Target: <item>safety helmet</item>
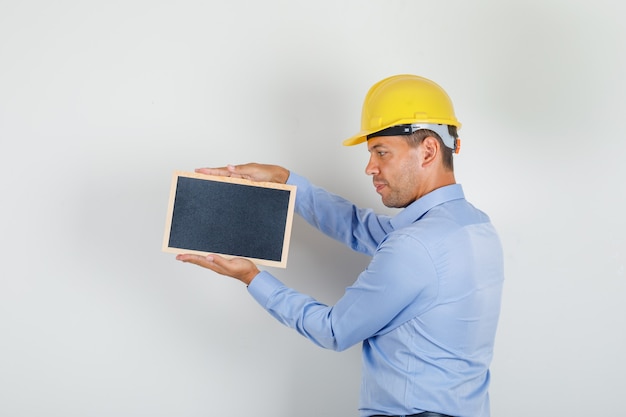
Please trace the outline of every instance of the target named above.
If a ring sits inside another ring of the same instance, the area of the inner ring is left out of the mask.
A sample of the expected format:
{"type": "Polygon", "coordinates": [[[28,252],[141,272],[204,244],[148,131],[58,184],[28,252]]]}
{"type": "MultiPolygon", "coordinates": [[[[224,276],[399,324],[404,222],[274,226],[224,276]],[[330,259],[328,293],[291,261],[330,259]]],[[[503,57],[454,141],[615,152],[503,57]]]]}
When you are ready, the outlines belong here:
{"type": "Polygon", "coordinates": [[[418,76],[406,74],[402,74],[389,77],[380,81],[370,88],[364,100],[361,118],[361,130],[355,135],[343,141],[343,145],[350,146],[361,143],[374,136],[409,134],[421,129],[427,129],[435,131],[441,138],[447,147],[451,148],[458,152],[458,140],[449,134],[447,126],[451,125],[460,128],[461,124],[456,118],[451,100],[445,91],[436,83],[428,79],[418,76]]]}

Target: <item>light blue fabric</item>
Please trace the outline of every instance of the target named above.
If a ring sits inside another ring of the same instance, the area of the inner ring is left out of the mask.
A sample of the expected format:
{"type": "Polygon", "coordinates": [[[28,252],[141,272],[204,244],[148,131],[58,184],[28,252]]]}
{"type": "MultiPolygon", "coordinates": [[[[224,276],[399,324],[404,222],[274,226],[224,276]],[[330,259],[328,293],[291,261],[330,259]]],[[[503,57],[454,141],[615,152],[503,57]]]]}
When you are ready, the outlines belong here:
{"type": "Polygon", "coordinates": [[[321,347],[340,351],[362,342],[363,370],[359,410],[362,417],[375,414],[400,415],[431,411],[462,417],[486,417],[490,416],[488,392],[489,371],[500,308],[501,291],[504,278],[502,250],[499,239],[488,217],[465,200],[462,187],[456,184],[437,189],[416,201],[393,217],[377,215],[370,209],[359,209],[344,199],[315,186],[299,175],[291,173],[288,183],[297,185],[296,212],[324,233],[356,250],[372,256],[371,262],[334,306],[328,306],[287,287],[266,271],[262,271],[248,287],[250,293],[270,314],[321,347]]]}

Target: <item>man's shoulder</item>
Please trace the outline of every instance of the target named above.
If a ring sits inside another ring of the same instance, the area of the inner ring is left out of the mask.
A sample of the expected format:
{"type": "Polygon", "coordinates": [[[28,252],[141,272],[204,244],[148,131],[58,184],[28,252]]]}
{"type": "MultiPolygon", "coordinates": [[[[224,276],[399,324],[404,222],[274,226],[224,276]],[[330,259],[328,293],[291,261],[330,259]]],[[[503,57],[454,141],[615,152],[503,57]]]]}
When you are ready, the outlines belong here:
{"type": "Polygon", "coordinates": [[[433,207],[420,218],[409,224],[392,232],[389,237],[404,235],[409,236],[420,241],[425,244],[438,242],[468,227],[478,225],[484,225],[490,227],[491,223],[489,216],[482,211],[476,208],[465,199],[458,199],[433,207]]]}

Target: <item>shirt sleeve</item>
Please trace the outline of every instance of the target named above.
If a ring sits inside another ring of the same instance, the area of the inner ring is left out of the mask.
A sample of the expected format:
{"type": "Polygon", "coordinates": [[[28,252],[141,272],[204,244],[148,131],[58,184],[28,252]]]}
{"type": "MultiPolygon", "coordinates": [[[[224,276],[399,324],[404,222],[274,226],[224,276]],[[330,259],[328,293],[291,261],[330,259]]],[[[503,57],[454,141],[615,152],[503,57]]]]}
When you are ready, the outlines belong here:
{"type": "Polygon", "coordinates": [[[255,300],[273,316],[287,326],[293,328],[318,346],[339,351],[344,350],[380,332],[386,332],[392,326],[401,324],[400,320],[406,320],[408,310],[411,316],[417,314],[416,308],[421,309],[426,308],[436,296],[436,275],[429,255],[421,244],[409,236],[401,234],[397,234],[384,241],[375,254],[368,268],[361,273],[353,285],[347,288],[344,294],[333,307],[326,305],[309,296],[287,287],[266,271],[261,272],[249,285],[248,290],[255,300]]]}
{"type": "Polygon", "coordinates": [[[312,184],[305,178],[292,172],[287,182],[297,187],[295,211],[310,224],[328,236],[346,245],[354,250],[371,256],[384,237],[393,230],[389,216],[375,214],[372,209],[360,209],[349,201],[312,184]]]}

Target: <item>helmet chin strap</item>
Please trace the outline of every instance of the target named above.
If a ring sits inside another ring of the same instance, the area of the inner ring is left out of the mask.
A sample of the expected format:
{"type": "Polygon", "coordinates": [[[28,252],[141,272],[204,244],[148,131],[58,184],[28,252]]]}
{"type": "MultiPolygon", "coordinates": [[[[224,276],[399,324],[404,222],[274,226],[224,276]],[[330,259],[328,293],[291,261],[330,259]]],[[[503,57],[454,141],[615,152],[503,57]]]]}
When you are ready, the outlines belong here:
{"type": "Polygon", "coordinates": [[[453,149],[455,153],[459,153],[460,145],[460,140],[449,134],[448,125],[439,124],[417,123],[412,124],[396,125],[375,133],[367,135],[367,139],[378,136],[394,136],[409,135],[417,131],[426,129],[435,132],[441,139],[448,148],[453,149]]]}

